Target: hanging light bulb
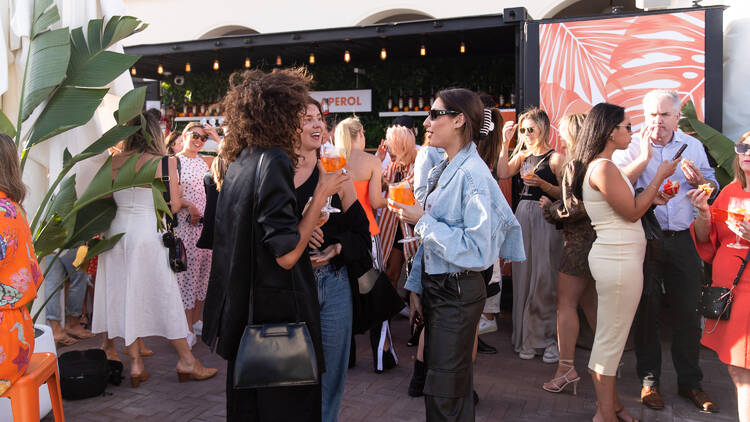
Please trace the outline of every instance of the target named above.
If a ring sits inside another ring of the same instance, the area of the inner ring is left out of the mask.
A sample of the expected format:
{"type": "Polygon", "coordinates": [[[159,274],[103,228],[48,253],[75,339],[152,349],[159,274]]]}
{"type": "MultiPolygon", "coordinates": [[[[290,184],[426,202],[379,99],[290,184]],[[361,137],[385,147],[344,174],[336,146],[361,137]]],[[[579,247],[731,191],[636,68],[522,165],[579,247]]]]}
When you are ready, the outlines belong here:
{"type": "Polygon", "coordinates": [[[314,53],[311,52],[309,56],[309,64],[313,65],[314,64],[316,59],[314,53]]]}
{"type": "Polygon", "coordinates": [[[461,54],[465,54],[466,52],[466,46],[464,42],[461,42],[459,49],[459,50],[461,54]]]}
{"type": "Polygon", "coordinates": [[[349,50],[345,50],[344,57],[344,61],[347,63],[349,63],[351,59],[349,50]]]}
{"type": "Polygon", "coordinates": [[[277,55],[276,60],[276,66],[281,66],[282,64],[282,59],[280,55],[277,55]]]}
{"type": "Polygon", "coordinates": [[[244,67],[249,69],[251,66],[251,59],[248,57],[246,57],[244,63],[244,67]]]}
{"type": "Polygon", "coordinates": [[[218,71],[220,67],[220,64],[218,59],[215,59],[212,67],[214,71],[218,71]]]}
{"type": "Polygon", "coordinates": [[[191,72],[191,66],[190,62],[186,62],[185,67],[185,72],[191,72]]]}
{"type": "Polygon", "coordinates": [[[135,76],[137,72],[136,73],[136,68],[134,67],[132,67],[130,71],[131,73],[131,75],[135,76]]]}
{"type": "Polygon", "coordinates": [[[381,60],[386,60],[387,56],[387,52],[385,48],[382,48],[380,52],[380,56],[381,60]]]}
{"type": "Polygon", "coordinates": [[[419,51],[420,56],[425,56],[426,54],[426,49],[424,44],[422,44],[419,51]]]}
{"type": "Polygon", "coordinates": [[[163,75],[164,69],[163,67],[160,63],[157,68],[157,73],[161,75],[162,73],[163,75]]]}

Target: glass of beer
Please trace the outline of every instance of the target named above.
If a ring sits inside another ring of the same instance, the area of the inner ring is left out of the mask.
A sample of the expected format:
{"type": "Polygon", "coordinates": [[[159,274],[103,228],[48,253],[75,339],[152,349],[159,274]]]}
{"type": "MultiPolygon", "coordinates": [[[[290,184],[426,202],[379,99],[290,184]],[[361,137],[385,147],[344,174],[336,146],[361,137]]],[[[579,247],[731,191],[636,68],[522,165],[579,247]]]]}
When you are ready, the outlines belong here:
{"type": "MultiPolygon", "coordinates": [[[[388,199],[401,204],[411,206],[415,205],[416,201],[414,196],[413,187],[405,180],[403,181],[389,184],[388,195],[388,199]]],[[[397,242],[402,243],[406,243],[420,240],[419,237],[413,236],[407,236],[397,242]]],[[[392,204],[392,207],[399,208],[398,206],[392,204]]]]}
{"type": "MultiPolygon", "coordinates": [[[[326,172],[334,172],[345,167],[347,161],[344,149],[339,149],[333,146],[330,142],[326,142],[320,146],[320,160],[322,166],[326,172]]],[[[341,212],[341,210],[332,206],[331,201],[332,197],[328,196],[326,205],[322,209],[323,212],[330,213],[336,213],[341,212]]]]}

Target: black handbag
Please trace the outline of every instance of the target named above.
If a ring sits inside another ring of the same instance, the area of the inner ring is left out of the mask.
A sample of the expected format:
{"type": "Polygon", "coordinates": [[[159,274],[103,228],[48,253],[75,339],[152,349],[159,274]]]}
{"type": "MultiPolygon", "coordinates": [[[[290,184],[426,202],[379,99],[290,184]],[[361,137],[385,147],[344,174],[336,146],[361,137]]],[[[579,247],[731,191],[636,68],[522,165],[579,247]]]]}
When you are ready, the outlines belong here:
{"type": "MultiPolygon", "coordinates": [[[[316,355],[306,322],[284,323],[253,324],[254,272],[251,267],[250,274],[250,297],[248,309],[248,324],[243,332],[235,362],[233,377],[233,388],[238,389],[311,385],[320,383],[316,355]]],[[[256,167],[255,181],[256,187],[255,201],[253,207],[253,222],[257,222],[256,209],[258,201],[257,192],[257,183],[264,154],[262,152],[256,167]]],[[[250,239],[254,239],[254,234],[251,228],[250,239]]],[[[295,315],[297,314],[295,299],[295,315]]]]}
{"type": "Polygon", "coordinates": [[[701,290],[700,312],[705,318],[719,320],[728,320],[730,316],[732,302],[734,295],[734,288],[738,283],[750,257],[750,249],[744,259],[739,257],[742,261],[741,265],[731,288],[712,286],[712,280],[703,286],[701,290]]]}
{"type": "Polygon", "coordinates": [[[379,322],[387,321],[398,313],[405,305],[403,301],[396,290],[392,285],[385,273],[377,269],[373,268],[358,279],[360,291],[359,299],[360,303],[358,314],[357,323],[353,330],[354,334],[362,334],[379,322]]]}
{"type": "Polygon", "coordinates": [[[118,386],[121,382],[122,364],[116,361],[108,361],[105,352],[100,349],[91,349],[87,350],[71,351],[61,354],[58,358],[61,394],[65,400],[77,400],[103,395],[108,382],[118,386]]]}
{"type": "MultiPolygon", "coordinates": [[[[187,270],[187,255],[185,246],[182,240],[176,236],[174,229],[177,225],[177,219],[166,216],[166,231],[162,237],[164,246],[168,248],[169,254],[169,264],[171,269],[176,273],[182,272],[187,270]]],[[[163,157],[161,162],[162,166],[162,173],[161,180],[165,186],[164,199],[168,205],[171,200],[171,196],[170,192],[168,162],[169,157],[163,157]]]]}

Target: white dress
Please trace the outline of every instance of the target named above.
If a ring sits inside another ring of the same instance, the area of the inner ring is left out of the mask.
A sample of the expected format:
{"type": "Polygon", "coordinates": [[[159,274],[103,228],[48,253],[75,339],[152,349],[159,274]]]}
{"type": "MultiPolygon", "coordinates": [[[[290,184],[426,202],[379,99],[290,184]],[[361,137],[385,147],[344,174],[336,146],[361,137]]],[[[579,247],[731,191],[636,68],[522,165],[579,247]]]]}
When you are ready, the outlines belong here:
{"type": "Polygon", "coordinates": [[[108,338],[123,337],[127,346],[138,337],[161,336],[170,339],[185,338],[189,331],[176,278],[168,264],[168,249],[162,244],[161,235],[157,230],[156,219],[151,188],[136,187],[114,192],[114,198],[118,207],[116,216],[106,234],[107,237],[120,233],[126,233],[113,248],[99,256],[95,290],[92,328],[95,333],[108,332],[108,338]]]}

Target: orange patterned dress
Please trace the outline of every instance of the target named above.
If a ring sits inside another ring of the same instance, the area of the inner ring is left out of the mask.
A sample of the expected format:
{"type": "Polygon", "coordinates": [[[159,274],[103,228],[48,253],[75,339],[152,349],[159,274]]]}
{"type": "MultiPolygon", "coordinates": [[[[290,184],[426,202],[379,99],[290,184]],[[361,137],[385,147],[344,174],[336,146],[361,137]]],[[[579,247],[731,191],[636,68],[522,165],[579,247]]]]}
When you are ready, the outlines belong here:
{"type": "Polygon", "coordinates": [[[36,295],[37,290],[43,279],[34,251],[29,226],[21,207],[16,203],[10,200],[4,192],[0,191],[0,394],[4,393],[25,371],[34,348],[34,333],[33,324],[26,306],[36,295]]]}

